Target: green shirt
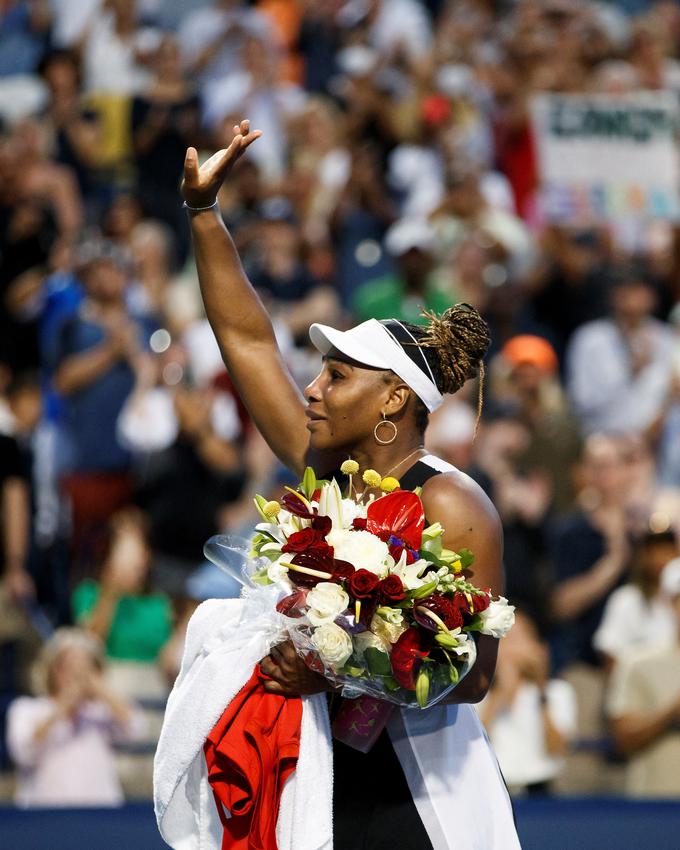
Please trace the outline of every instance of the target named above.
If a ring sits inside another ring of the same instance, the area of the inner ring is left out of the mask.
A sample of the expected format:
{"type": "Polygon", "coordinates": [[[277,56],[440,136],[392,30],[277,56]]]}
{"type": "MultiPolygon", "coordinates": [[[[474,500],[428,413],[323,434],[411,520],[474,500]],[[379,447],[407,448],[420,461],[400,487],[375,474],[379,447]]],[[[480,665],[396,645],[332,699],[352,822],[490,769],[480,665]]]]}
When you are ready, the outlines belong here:
{"type": "MultiPolygon", "coordinates": [[[[112,659],[151,662],[155,661],[161,648],[171,635],[172,615],[170,602],[163,594],[153,593],[146,595],[120,597],[117,604],[106,643],[107,656],[112,659]]],[[[72,600],[75,622],[82,622],[95,609],[100,593],[100,585],[92,580],[85,580],[76,587],[72,600]]]]}
{"type": "Polygon", "coordinates": [[[454,293],[444,288],[434,275],[429,276],[424,292],[417,295],[406,294],[404,282],[395,275],[389,274],[379,278],[366,282],[357,289],[352,300],[353,313],[360,322],[370,318],[381,319],[395,318],[404,321],[422,325],[428,321],[420,315],[424,308],[440,314],[454,303],[455,299],[454,293]]]}

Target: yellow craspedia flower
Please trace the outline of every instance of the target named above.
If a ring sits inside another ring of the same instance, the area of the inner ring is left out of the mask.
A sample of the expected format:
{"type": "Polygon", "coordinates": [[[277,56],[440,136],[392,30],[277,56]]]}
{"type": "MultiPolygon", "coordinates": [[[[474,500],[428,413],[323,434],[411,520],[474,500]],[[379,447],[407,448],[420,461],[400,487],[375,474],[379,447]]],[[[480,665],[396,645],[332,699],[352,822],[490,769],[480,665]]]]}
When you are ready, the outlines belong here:
{"type": "Polygon", "coordinates": [[[265,503],[261,511],[268,517],[273,519],[279,514],[281,510],[281,506],[279,502],[273,500],[265,503]]]}
{"type": "Polygon", "coordinates": [[[462,563],[460,559],[458,559],[451,564],[451,567],[456,574],[461,572],[463,567],[462,568],[462,563]]]}
{"type": "Polygon", "coordinates": [[[352,459],[348,459],[341,464],[340,470],[343,474],[348,475],[352,475],[358,473],[359,469],[359,463],[352,459]]]}
{"type": "Polygon", "coordinates": [[[382,479],[379,473],[375,470],[371,469],[366,469],[363,474],[362,479],[365,484],[370,487],[380,487],[382,479]]]}
{"type": "Polygon", "coordinates": [[[400,484],[399,480],[393,477],[386,477],[382,479],[380,486],[381,490],[386,493],[390,493],[399,488],[400,484]]]}

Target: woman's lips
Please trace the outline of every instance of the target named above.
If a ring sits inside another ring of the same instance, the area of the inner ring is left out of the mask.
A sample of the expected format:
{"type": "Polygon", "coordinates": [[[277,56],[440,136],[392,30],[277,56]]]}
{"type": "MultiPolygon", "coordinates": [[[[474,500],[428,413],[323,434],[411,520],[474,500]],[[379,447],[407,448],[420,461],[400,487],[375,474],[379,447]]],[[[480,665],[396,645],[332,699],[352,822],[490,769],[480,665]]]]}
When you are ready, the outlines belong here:
{"type": "Polygon", "coordinates": [[[325,417],[310,410],[306,410],[305,413],[307,420],[306,426],[309,430],[314,424],[325,420],[325,417]]]}

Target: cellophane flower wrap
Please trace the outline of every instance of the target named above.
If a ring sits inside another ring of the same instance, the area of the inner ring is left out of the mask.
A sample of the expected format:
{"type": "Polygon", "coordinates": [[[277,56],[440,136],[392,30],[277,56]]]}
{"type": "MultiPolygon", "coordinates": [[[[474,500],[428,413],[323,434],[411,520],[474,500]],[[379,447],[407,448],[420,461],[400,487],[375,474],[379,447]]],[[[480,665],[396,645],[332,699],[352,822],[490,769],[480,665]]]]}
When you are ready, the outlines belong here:
{"type": "Polygon", "coordinates": [[[419,491],[400,490],[397,481],[363,473],[370,485],[391,490],[383,495],[366,497],[353,493],[351,476],[349,494],[344,497],[336,480],[319,481],[309,467],[298,490],[289,489],[278,503],[255,497],[260,519],[247,553],[228,538],[211,538],[206,547],[206,556],[233,574],[238,571],[250,597],[260,589],[276,600],[276,610],[284,617],[291,640],[307,665],[341,688],[343,697],[372,696],[401,706],[427,708],[442,700],[466,675],[476,659],[475,632],[502,638],[514,621],[514,610],[503,597],[493,599],[489,591],[472,585],[463,575],[475,558],[469,550],[453,551],[443,548],[443,527],[437,523],[427,527],[419,491]]]}

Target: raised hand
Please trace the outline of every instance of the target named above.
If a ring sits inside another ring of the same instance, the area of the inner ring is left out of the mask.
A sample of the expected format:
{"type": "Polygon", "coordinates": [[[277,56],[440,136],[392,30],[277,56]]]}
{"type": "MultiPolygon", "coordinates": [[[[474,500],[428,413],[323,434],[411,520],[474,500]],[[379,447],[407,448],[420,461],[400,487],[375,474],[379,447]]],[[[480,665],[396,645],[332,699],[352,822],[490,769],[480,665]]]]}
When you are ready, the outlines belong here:
{"type": "Polygon", "coordinates": [[[189,147],[186,154],[184,168],[184,176],[181,186],[181,194],[189,207],[205,207],[214,203],[221,185],[245,150],[262,134],[259,130],[251,131],[248,119],[244,119],[241,123],[233,127],[234,137],[228,148],[218,151],[199,167],[196,148],[189,147]]]}

